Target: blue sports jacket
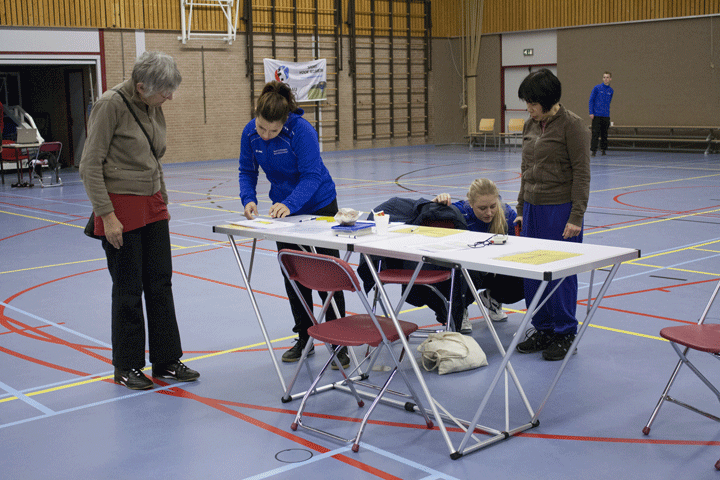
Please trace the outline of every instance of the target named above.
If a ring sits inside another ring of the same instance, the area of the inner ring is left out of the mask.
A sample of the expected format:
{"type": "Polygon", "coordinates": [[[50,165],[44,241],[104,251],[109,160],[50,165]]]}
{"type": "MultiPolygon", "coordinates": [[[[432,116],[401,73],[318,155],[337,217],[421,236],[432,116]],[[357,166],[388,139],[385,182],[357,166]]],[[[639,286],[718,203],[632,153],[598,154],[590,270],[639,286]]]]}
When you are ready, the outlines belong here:
{"type": "MultiPolygon", "coordinates": [[[[468,225],[468,229],[472,231],[486,233],[488,232],[490,225],[477,218],[468,200],[460,200],[462,201],[453,202],[453,205],[457,207],[463,215],[468,225]]],[[[514,235],[515,233],[514,222],[517,216],[517,214],[513,208],[503,202],[506,220],[508,224],[508,235],[514,235]]]]}
{"type": "Polygon", "coordinates": [[[274,203],[283,203],[293,215],[312,213],[331,203],[336,197],[335,185],[328,170],[321,159],[317,133],[310,123],[301,117],[305,112],[299,108],[295,113],[291,113],[278,136],[266,142],[257,133],[255,119],[251,120],[245,127],[242,134],[239,162],[239,179],[240,195],[243,206],[250,202],[257,203],[256,190],[259,168],[263,170],[270,184],[269,198],[274,203]]]}
{"type": "Polygon", "coordinates": [[[603,82],[594,87],[591,93],[589,101],[589,114],[602,117],[610,117],[610,105],[614,91],[611,86],[606,86],[603,82]]]}

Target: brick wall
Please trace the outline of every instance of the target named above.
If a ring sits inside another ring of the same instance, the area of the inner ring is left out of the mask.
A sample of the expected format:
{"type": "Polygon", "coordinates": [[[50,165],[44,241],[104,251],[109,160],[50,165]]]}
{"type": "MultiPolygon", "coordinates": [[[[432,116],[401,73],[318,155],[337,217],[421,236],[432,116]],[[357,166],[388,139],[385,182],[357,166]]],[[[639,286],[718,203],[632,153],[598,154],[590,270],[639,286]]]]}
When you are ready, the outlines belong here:
{"type": "MultiPolygon", "coordinates": [[[[165,103],[164,110],[168,126],[168,146],[164,161],[168,163],[237,158],[239,154],[241,130],[251,118],[250,78],[246,76],[246,51],[244,38],[239,36],[232,46],[217,40],[191,40],[184,44],[178,40],[179,33],[145,32],[145,47],[148,51],[159,50],[175,57],[184,79],[172,102],[165,103]]],[[[336,77],[340,110],[339,141],[323,142],[321,150],[326,151],[413,145],[430,143],[432,138],[432,118],[430,136],[353,141],[351,80],[347,64],[349,42],[345,41],[343,56],[345,64],[336,77]]],[[[135,35],[133,31],[108,31],[104,34],[107,88],[111,88],[130,76],[135,56],[135,35]]]]}

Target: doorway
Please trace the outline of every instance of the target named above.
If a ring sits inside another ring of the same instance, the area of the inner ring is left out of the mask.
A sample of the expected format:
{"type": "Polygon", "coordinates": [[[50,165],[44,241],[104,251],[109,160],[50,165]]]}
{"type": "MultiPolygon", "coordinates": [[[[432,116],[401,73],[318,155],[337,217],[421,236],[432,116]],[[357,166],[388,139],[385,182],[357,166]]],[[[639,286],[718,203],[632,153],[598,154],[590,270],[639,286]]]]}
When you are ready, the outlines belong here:
{"type": "Polygon", "coordinates": [[[518,90],[520,85],[527,75],[542,68],[547,68],[557,76],[557,64],[551,65],[528,65],[507,67],[503,67],[502,78],[503,79],[501,121],[502,131],[507,133],[510,119],[521,118],[526,120],[528,116],[525,103],[518,98],[518,90]]]}
{"type": "MultiPolygon", "coordinates": [[[[64,166],[73,166],[78,164],[85,138],[86,123],[92,94],[90,86],[91,71],[96,68],[94,64],[67,65],[49,64],[0,64],[0,76],[10,80],[0,83],[0,98],[9,100],[5,107],[19,106],[30,115],[44,141],[59,141],[64,145],[60,161],[64,166]]],[[[12,118],[5,117],[4,137],[10,137],[15,134],[16,125],[12,118]]]]}

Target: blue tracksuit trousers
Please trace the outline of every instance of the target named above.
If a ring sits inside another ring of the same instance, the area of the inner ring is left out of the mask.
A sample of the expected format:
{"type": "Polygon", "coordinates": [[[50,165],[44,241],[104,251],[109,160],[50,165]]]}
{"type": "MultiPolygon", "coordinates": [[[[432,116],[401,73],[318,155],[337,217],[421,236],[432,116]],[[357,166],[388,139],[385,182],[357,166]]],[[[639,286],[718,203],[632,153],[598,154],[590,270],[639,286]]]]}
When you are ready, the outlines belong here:
{"type": "MultiPolygon", "coordinates": [[[[558,334],[576,334],[578,323],[576,312],[578,287],[577,276],[573,275],[565,278],[558,289],[534,316],[531,322],[535,329],[558,334]]],[[[574,242],[582,242],[583,230],[578,236],[567,240],[563,240],[562,235],[572,207],[571,203],[556,205],[533,205],[525,202],[523,206],[522,236],[527,237],[574,242]]],[[[541,282],[536,280],[524,279],[526,306],[530,304],[541,282]]],[[[543,300],[559,281],[555,280],[549,283],[543,295],[543,300]]]]}

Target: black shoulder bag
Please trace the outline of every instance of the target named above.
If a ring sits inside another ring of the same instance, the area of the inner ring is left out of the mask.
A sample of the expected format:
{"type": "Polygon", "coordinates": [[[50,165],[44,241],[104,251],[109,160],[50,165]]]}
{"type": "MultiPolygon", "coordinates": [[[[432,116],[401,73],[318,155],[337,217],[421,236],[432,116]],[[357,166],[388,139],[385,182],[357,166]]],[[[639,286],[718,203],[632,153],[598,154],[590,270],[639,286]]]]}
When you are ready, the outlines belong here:
{"type": "MultiPolygon", "coordinates": [[[[124,102],[148,141],[152,153],[155,159],[159,162],[155,149],[149,135],[143,126],[127,99],[120,90],[115,90],[121,97],[124,102]]],[[[94,234],[94,230],[95,216],[93,211],[84,230],[84,234],[89,237],[97,239],[102,239],[103,237],[94,234]]]]}

